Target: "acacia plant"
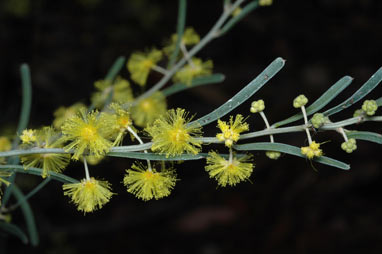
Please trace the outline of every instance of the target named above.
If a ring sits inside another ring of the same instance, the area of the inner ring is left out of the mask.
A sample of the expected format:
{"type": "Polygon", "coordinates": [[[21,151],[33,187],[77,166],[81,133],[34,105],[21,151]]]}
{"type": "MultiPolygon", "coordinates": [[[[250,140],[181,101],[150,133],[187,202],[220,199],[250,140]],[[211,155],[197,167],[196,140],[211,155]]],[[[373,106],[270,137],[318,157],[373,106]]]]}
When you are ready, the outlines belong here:
{"type": "Polygon", "coordinates": [[[127,60],[120,56],[111,67],[105,78],[94,83],[95,90],[91,95],[91,106],[78,103],[68,107],[59,107],[55,112],[51,126],[44,126],[39,129],[28,128],[31,99],[31,79],[28,64],[21,65],[22,92],[22,109],[16,135],[11,137],[0,136],[0,180],[3,190],[0,217],[0,228],[19,237],[25,243],[29,241],[32,245],[38,244],[38,236],[32,211],[27,200],[41,190],[51,179],[62,182],[63,193],[81,213],[87,214],[105,206],[115,194],[108,180],[101,180],[92,174],[89,166],[99,163],[107,156],[128,158],[130,165],[121,179],[127,191],[143,201],[163,198],[170,195],[178,180],[176,171],[183,167],[175,161],[205,160],[206,177],[211,177],[220,187],[233,186],[250,179],[255,166],[251,151],[258,150],[265,151],[266,156],[273,160],[279,159],[281,154],[297,156],[319,163],[345,170],[351,167],[347,164],[324,155],[322,143],[312,140],[311,131],[337,131],[345,140],[340,146],[347,154],[356,150],[358,139],[382,144],[382,136],[376,133],[352,130],[352,125],[368,121],[382,121],[382,116],[375,115],[382,102],[382,98],[365,100],[359,109],[347,119],[335,122],[330,121],[331,116],[348,108],[361,100],[382,81],[381,68],[350,97],[335,107],[323,108],[352,83],[352,77],[344,76],[321,95],[317,100],[311,104],[305,95],[298,95],[291,104],[292,116],[271,125],[265,114],[265,102],[258,98],[252,102],[250,109],[242,108],[242,114],[229,115],[231,111],[250,99],[284,67],[285,59],[277,58],[240,91],[222,105],[208,114],[199,118],[189,109],[178,108],[174,104],[169,110],[165,97],[198,86],[224,82],[224,74],[213,73],[213,62],[196,56],[207,44],[218,38],[222,37],[242,19],[256,8],[273,4],[272,0],[236,1],[224,0],[222,14],[206,35],[200,36],[193,27],[185,27],[186,0],[179,0],[177,31],[167,41],[163,47],[153,47],[149,50],[135,52],[127,60]],[[15,182],[17,174],[41,175],[43,181],[25,196],[15,182]],[[304,132],[309,144],[297,147],[275,141],[276,134],[304,132]],[[71,161],[82,161],[84,166],[84,178],[75,179],[62,173],[71,161]],[[15,222],[10,220],[10,214],[20,207],[24,213],[28,232],[24,233],[15,222]],[[259,114],[267,129],[254,130],[246,121],[249,114],[259,114]],[[203,136],[203,127],[208,124],[217,125],[216,136],[210,137],[203,136]],[[155,84],[148,84],[148,77],[154,71],[164,76],[155,84]],[[210,149],[209,144],[221,144],[226,152],[222,153],[210,149]],[[132,82],[141,88],[142,93],[134,98],[132,82]],[[118,75],[122,68],[127,68],[130,74],[129,79],[118,75]],[[269,136],[271,142],[257,142],[256,137],[269,136]],[[8,203],[11,194],[17,199],[15,204],[8,203]],[[151,142],[143,142],[142,136],[149,138],[151,142]],[[301,121],[295,125],[289,125],[301,121]]]}

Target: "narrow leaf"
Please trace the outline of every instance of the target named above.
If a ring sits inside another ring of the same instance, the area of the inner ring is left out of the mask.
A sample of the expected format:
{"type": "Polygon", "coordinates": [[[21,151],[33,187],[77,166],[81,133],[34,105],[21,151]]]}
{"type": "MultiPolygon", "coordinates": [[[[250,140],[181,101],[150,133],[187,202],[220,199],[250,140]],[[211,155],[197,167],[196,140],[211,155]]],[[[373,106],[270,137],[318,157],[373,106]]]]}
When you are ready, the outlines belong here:
{"type": "MultiPolygon", "coordinates": [[[[311,115],[317,112],[324,107],[329,103],[351,83],[353,79],[349,76],[345,76],[338,81],[333,85],[313,103],[308,107],[307,106],[306,111],[307,115],[311,115]]],[[[273,127],[277,127],[297,121],[303,118],[303,116],[301,112],[297,114],[282,121],[273,124],[273,127]]]]}
{"type": "Polygon", "coordinates": [[[188,124],[194,124],[198,125],[203,126],[215,121],[220,118],[224,116],[233,110],[247,100],[263,86],[277,73],[282,69],[285,63],[285,60],[279,57],[272,62],[264,71],[253,80],[245,87],[229,100],[218,108],[212,112],[188,124]]]}
{"type": "Polygon", "coordinates": [[[224,34],[234,27],[237,23],[245,17],[251,12],[258,7],[258,1],[252,1],[252,2],[246,5],[237,16],[233,17],[223,26],[219,35],[220,36],[224,34]]]}
{"type": "MultiPolygon", "coordinates": [[[[73,151],[68,151],[67,153],[64,149],[58,148],[32,148],[34,149],[23,150],[25,149],[17,150],[13,150],[4,152],[0,152],[0,157],[8,157],[25,155],[32,154],[64,154],[73,153],[73,151]]],[[[152,144],[152,142],[137,145],[121,146],[110,148],[110,152],[124,152],[141,151],[146,150],[151,148],[152,144]]],[[[18,164],[16,163],[7,163],[10,164],[18,164]]]]}
{"type": "Polygon", "coordinates": [[[119,56],[121,57],[118,57],[108,71],[106,77],[105,75],[105,80],[112,82],[114,82],[113,81],[123,67],[126,59],[125,58],[124,56],[119,56]]]}
{"type": "Polygon", "coordinates": [[[0,157],[7,157],[24,155],[33,154],[44,154],[48,153],[57,154],[62,154],[62,153],[66,154],[69,153],[64,150],[65,149],[58,148],[31,148],[33,149],[23,150],[25,149],[7,151],[5,152],[0,152],[0,157]]]}
{"type": "MultiPolygon", "coordinates": [[[[147,142],[149,143],[146,143],[138,145],[123,146],[115,147],[111,148],[110,152],[131,152],[147,150],[151,148],[152,144],[152,142],[147,142]]],[[[108,155],[107,153],[106,155],[108,155]]]]}
{"type": "Polygon", "coordinates": [[[369,80],[349,98],[340,104],[324,112],[324,115],[329,116],[341,111],[349,107],[354,104],[360,100],[368,94],[381,82],[382,78],[382,68],[381,68],[374,74],[373,74],[369,80]]]}
{"type": "MultiPolygon", "coordinates": [[[[188,154],[179,155],[179,156],[168,157],[164,154],[149,153],[137,152],[109,152],[108,156],[125,158],[129,158],[143,160],[164,161],[177,161],[194,160],[198,160],[206,158],[208,155],[208,153],[200,153],[196,155],[188,154]]],[[[228,158],[229,154],[220,154],[221,157],[228,158]]],[[[244,154],[237,154],[238,157],[244,156],[244,154]]]]}
{"type": "Polygon", "coordinates": [[[209,76],[203,77],[198,77],[192,80],[192,81],[191,85],[188,85],[180,83],[175,84],[163,90],[162,93],[166,96],[168,96],[179,92],[188,89],[203,85],[213,84],[222,82],[225,78],[226,77],[222,74],[214,74],[209,76]]]}
{"type": "MultiPolygon", "coordinates": [[[[26,174],[30,174],[40,176],[42,175],[42,169],[32,167],[25,170],[23,166],[19,165],[0,165],[0,170],[3,171],[14,172],[26,174]]],[[[77,180],[65,175],[60,173],[50,172],[50,176],[49,177],[55,180],[65,183],[78,183],[78,181],[77,180]]]]}
{"type": "MultiPolygon", "coordinates": [[[[47,177],[32,190],[26,195],[24,196],[25,200],[28,200],[37,193],[46,185],[50,182],[52,178],[48,177],[47,177]]],[[[12,207],[12,209],[14,209],[20,206],[22,202],[21,203],[20,201],[10,207],[12,207]]]]}
{"type": "Polygon", "coordinates": [[[186,11],[187,1],[185,0],[179,0],[178,14],[177,27],[177,39],[175,49],[172,53],[169,59],[168,68],[169,69],[175,64],[177,57],[179,53],[180,48],[180,44],[183,36],[185,25],[186,15],[186,11]]]}
{"type": "Polygon", "coordinates": [[[193,154],[185,154],[166,158],[166,155],[162,154],[151,153],[135,152],[110,152],[109,151],[108,156],[117,157],[130,158],[135,159],[146,160],[167,161],[171,161],[192,160],[198,160],[204,158],[203,154],[191,155],[193,154]]]}
{"type": "MultiPolygon", "coordinates": [[[[19,136],[23,130],[27,128],[30,116],[32,98],[31,77],[29,68],[27,64],[22,64],[20,68],[21,77],[22,91],[22,99],[21,110],[17,130],[17,134],[13,141],[12,148],[13,149],[17,147],[20,139],[19,136]]],[[[16,174],[12,174],[8,179],[10,183],[8,187],[4,191],[3,201],[0,207],[4,207],[7,203],[10,197],[16,176],[16,174]]],[[[19,163],[19,157],[9,158],[8,163],[15,164],[19,163]]]]}
{"type": "MultiPolygon", "coordinates": [[[[32,98],[31,79],[30,72],[29,68],[27,64],[22,64],[20,68],[21,73],[22,89],[22,103],[20,116],[17,131],[19,135],[23,130],[27,128],[29,120],[30,115],[32,98]]],[[[19,140],[17,135],[17,140],[17,144],[19,140]]]]}
{"type": "Polygon", "coordinates": [[[13,183],[14,186],[12,192],[16,199],[20,202],[20,206],[23,213],[27,228],[30,241],[31,245],[33,246],[37,246],[39,242],[39,238],[35,222],[33,213],[29,204],[25,199],[23,194],[19,188],[14,184],[13,183]]]}
{"type": "MultiPolygon", "coordinates": [[[[255,150],[270,151],[276,151],[296,156],[304,158],[306,158],[305,156],[301,154],[301,149],[298,147],[293,146],[285,144],[279,143],[260,142],[258,143],[252,143],[233,146],[236,150],[245,151],[255,150]]],[[[327,165],[346,170],[350,169],[349,165],[342,162],[325,156],[321,156],[321,157],[313,159],[314,161],[327,165]]]]}
{"type": "Polygon", "coordinates": [[[347,137],[349,138],[353,138],[355,139],[368,141],[380,144],[382,144],[382,135],[377,133],[362,131],[349,131],[351,132],[346,132],[347,137]]]}
{"type": "Polygon", "coordinates": [[[378,99],[377,98],[376,102],[379,107],[382,106],[382,97],[378,99]]]}
{"type": "Polygon", "coordinates": [[[17,226],[13,224],[9,223],[3,222],[0,221],[0,229],[19,238],[24,244],[27,244],[28,242],[28,238],[24,232],[17,226]]]}
{"type": "MultiPolygon", "coordinates": [[[[105,78],[105,80],[112,82],[113,82],[115,78],[120,71],[124,65],[126,59],[122,56],[120,56],[114,63],[110,69],[109,70],[105,78]]],[[[104,109],[112,102],[114,91],[114,89],[110,89],[110,90],[107,97],[105,101],[104,109]]]]}

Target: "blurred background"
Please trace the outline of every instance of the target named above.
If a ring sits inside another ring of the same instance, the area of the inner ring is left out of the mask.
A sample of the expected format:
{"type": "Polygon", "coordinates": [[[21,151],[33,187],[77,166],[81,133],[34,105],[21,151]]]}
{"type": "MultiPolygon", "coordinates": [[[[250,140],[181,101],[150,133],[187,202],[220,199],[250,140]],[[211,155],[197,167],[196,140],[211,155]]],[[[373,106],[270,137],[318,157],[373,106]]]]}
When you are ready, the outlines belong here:
{"type": "MultiPolygon", "coordinates": [[[[331,141],[322,146],[325,154],[351,164],[351,171],[345,171],[286,155],[276,161],[271,161],[261,152],[254,152],[256,166],[250,182],[241,183],[234,188],[218,188],[216,183],[204,170],[205,161],[186,162],[177,166],[179,182],[170,197],[157,201],[143,202],[128,194],[121,182],[124,172],[133,161],[125,159],[107,159],[101,164],[91,168],[92,174],[110,181],[118,194],[102,209],[84,217],[63,195],[60,182],[52,182],[30,200],[40,235],[40,246],[33,248],[12,237],[4,238],[1,243],[6,253],[152,253],[195,253],[208,254],[231,253],[358,253],[382,253],[382,201],[378,192],[382,183],[381,172],[381,145],[359,141],[357,150],[351,156],[340,150],[341,136],[333,132],[315,134],[314,139],[320,142],[331,141]]],[[[282,120],[295,113],[291,100],[303,92],[312,102],[345,74],[354,77],[352,85],[329,106],[340,103],[358,89],[382,64],[381,56],[382,26],[382,2],[378,0],[294,0],[275,0],[271,7],[257,9],[226,35],[209,44],[198,56],[214,60],[214,72],[227,75],[223,83],[192,89],[168,98],[169,107],[183,107],[200,117],[208,113],[230,98],[263,70],[271,61],[280,56],[287,60],[285,68],[252,98],[265,100],[269,122],[282,120]]],[[[59,1],[33,0],[1,0],[0,5],[0,127],[3,132],[16,127],[20,106],[20,64],[26,62],[31,67],[33,90],[33,103],[30,127],[37,128],[52,123],[54,110],[61,106],[68,106],[78,101],[89,103],[94,81],[102,79],[115,59],[122,55],[128,57],[132,52],[161,46],[176,29],[178,1],[130,0],[79,0],[59,1]]],[[[188,2],[187,26],[192,26],[201,35],[206,34],[222,12],[222,0],[194,0],[188,2]]],[[[275,140],[298,146],[307,143],[304,133],[277,135],[275,140]]],[[[25,193],[41,181],[39,177],[17,175],[17,182],[25,193]]],[[[83,166],[79,163],[72,163],[64,173],[78,179],[83,178],[83,166]]],[[[259,115],[251,115],[248,120],[251,130],[262,130],[264,125],[259,115]]],[[[359,130],[369,130],[381,133],[381,123],[369,123],[353,127],[359,130]]],[[[332,117],[334,121],[351,117],[354,110],[362,106],[358,104],[332,117]]],[[[250,101],[237,108],[233,113],[249,114],[250,101]]],[[[25,229],[22,214],[18,211],[13,214],[13,221],[25,229]]],[[[217,128],[213,124],[204,130],[207,136],[215,135],[217,128]]],[[[381,95],[381,89],[376,89],[366,99],[378,99],[381,95]]],[[[161,76],[152,74],[149,81],[154,84],[161,76]]],[[[128,71],[124,68],[120,75],[128,79],[128,71]]]]}

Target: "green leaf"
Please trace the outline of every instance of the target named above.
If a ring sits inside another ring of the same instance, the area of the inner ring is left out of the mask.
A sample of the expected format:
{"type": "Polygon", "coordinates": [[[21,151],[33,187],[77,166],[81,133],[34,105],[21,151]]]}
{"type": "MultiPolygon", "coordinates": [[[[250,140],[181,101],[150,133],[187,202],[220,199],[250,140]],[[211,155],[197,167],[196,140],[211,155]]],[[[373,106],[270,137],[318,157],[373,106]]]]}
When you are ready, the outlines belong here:
{"type": "Polygon", "coordinates": [[[166,161],[172,161],[193,160],[197,160],[205,158],[206,154],[199,154],[195,155],[189,154],[185,154],[166,158],[166,155],[162,154],[151,153],[135,152],[110,152],[106,155],[114,157],[132,158],[133,159],[147,160],[166,161]]]}
{"type": "Polygon", "coordinates": [[[368,141],[380,144],[382,144],[382,135],[377,133],[362,131],[349,131],[351,132],[346,132],[347,137],[349,138],[353,138],[355,139],[368,141]]]}
{"type": "MultiPolygon", "coordinates": [[[[39,192],[45,185],[50,182],[52,178],[48,177],[47,177],[32,190],[26,195],[24,196],[25,200],[29,200],[32,196],[39,192]]],[[[20,206],[22,202],[21,203],[20,201],[15,204],[11,206],[11,208],[12,210],[20,206]]]]}
{"type": "Polygon", "coordinates": [[[184,31],[185,25],[186,15],[186,11],[187,1],[185,0],[179,0],[178,14],[177,27],[177,38],[175,50],[172,53],[169,59],[168,68],[169,69],[175,64],[177,57],[179,53],[180,47],[180,43],[182,39],[184,31]]]}
{"type": "Polygon", "coordinates": [[[188,89],[203,85],[219,83],[223,81],[226,77],[222,74],[214,74],[209,76],[203,77],[198,77],[192,80],[192,81],[191,85],[188,85],[180,83],[175,84],[163,90],[162,93],[166,96],[168,96],[179,92],[188,89]]]}
{"type": "Polygon", "coordinates": [[[258,1],[252,1],[252,2],[246,5],[237,16],[231,18],[222,28],[219,34],[219,36],[223,35],[231,29],[232,29],[234,25],[235,25],[241,20],[245,17],[251,12],[258,7],[258,1]]]}
{"type": "Polygon", "coordinates": [[[31,148],[33,149],[23,150],[25,149],[17,150],[13,150],[4,152],[0,152],[0,157],[7,157],[24,155],[33,154],[44,154],[48,153],[57,154],[62,154],[62,153],[66,154],[69,153],[64,150],[65,149],[57,148],[31,148]]]}
{"type": "MultiPolygon", "coordinates": [[[[308,107],[307,106],[306,111],[307,115],[311,115],[317,112],[324,107],[331,101],[340,93],[351,83],[353,79],[349,76],[345,76],[338,81],[333,85],[313,103],[308,107]]],[[[277,127],[297,121],[303,118],[303,116],[301,112],[297,114],[282,121],[280,121],[272,125],[273,127],[277,127]]]]}
{"type": "Polygon", "coordinates": [[[377,98],[376,102],[379,107],[382,106],[382,97],[378,99],[377,98]]]}
{"type": "Polygon", "coordinates": [[[16,199],[20,202],[20,206],[23,213],[27,228],[30,241],[30,242],[32,246],[37,246],[39,242],[39,238],[35,222],[33,213],[29,204],[25,199],[23,194],[19,188],[14,184],[12,185],[14,185],[12,191],[12,192],[16,199]]]}
{"type": "MultiPolygon", "coordinates": [[[[253,143],[238,145],[233,146],[236,150],[243,151],[257,150],[266,151],[276,151],[296,156],[304,158],[306,158],[305,156],[301,154],[301,149],[298,147],[293,146],[285,144],[279,143],[260,142],[258,143],[253,143]]],[[[346,170],[350,169],[349,165],[342,162],[325,156],[321,156],[321,157],[313,159],[314,161],[327,165],[346,170]]]]}
{"type": "Polygon", "coordinates": [[[3,222],[0,221],[0,229],[19,238],[24,244],[27,244],[28,242],[28,238],[24,232],[17,226],[13,224],[9,223],[3,222]]]}
{"type": "Polygon", "coordinates": [[[124,56],[119,56],[121,57],[118,57],[108,71],[107,75],[105,76],[105,80],[112,82],[123,67],[126,59],[125,58],[124,56]]]}
{"type": "MultiPolygon", "coordinates": [[[[109,70],[105,78],[105,80],[112,82],[113,82],[115,78],[120,71],[124,65],[126,59],[122,56],[120,56],[114,63],[110,69],[109,70]]],[[[113,97],[114,89],[110,89],[110,91],[105,101],[104,109],[105,108],[112,102],[113,97]]]]}
{"type": "MultiPolygon", "coordinates": [[[[0,152],[0,157],[5,157],[18,156],[32,154],[64,154],[73,153],[73,151],[68,151],[67,153],[64,149],[58,148],[31,148],[33,149],[23,150],[25,149],[17,150],[13,150],[4,152],[0,152]]],[[[151,148],[152,144],[152,142],[137,145],[121,146],[110,148],[110,152],[126,152],[141,151],[146,150],[151,148]]],[[[10,164],[12,163],[7,163],[10,164]]],[[[12,165],[14,164],[13,162],[12,165]]]]}
{"type": "MultiPolygon", "coordinates": [[[[22,64],[20,68],[21,73],[22,89],[22,103],[20,116],[18,125],[17,132],[19,134],[25,129],[27,128],[29,120],[30,115],[32,98],[31,79],[30,72],[29,68],[27,64],[22,64]]],[[[17,142],[18,144],[19,138],[17,135],[17,142]]]]}
{"type": "Polygon", "coordinates": [[[381,82],[382,78],[382,68],[381,68],[374,74],[373,74],[369,80],[349,98],[340,104],[324,112],[324,115],[329,116],[341,111],[349,107],[354,104],[360,100],[368,94],[381,82]]]}
{"type": "MultiPolygon", "coordinates": [[[[43,175],[42,174],[43,169],[31,167],[26,170],[23,166],[19,165],[0,165],[0,170],[11,172],[14,172],[26,174],[30,174],[39,176],[43,175]]],[[[78,183],[79,181],[70,177],[60,173],[50,172],[50,176],[49,177],[55,180],[65,183],[78,183]]]]}
{"type": "Polygon", "coordinates": [[[229,113],[237,107],[247,100],[263,86],[279,71],[282,69],[285,63],[285,60],[279,57],[272,62],[264,71],[253,80],[245,87],[229,100],[218,108],[212,112],[194,121],[189,123],[189,125],[195,124],[198,125],[203,126],[215,121],[229,113]]]}
{"type": "MultiPolygon", "coordinates": [[[[20,68],[22,88],[22,100],[20,116],[17,129],[17,135],[13,141],[12,148],[13,149],[17,147],[20,139],[19,136],[23,130],[27,128],[30,116],[32,98],[31,77],[29,68],[27,64],[22,64],[20,68]]],[[[7,203],[10,197],[16,176],[15,173],[8,178],[10,184],[5,190],[1,207],[4,207],[7,203]]],[[[19,163],[19,157],[9,158],[8,163],[16,164],[19,163]]]]}
{"type": "MultiPolygon", "coordinates": [[[[208,155],[208,153],[200,153],[196,155],[188,154],[184,154],[182,155],[169,157],[167,158],[165,154],[148,153],[138,152],[111,152],[107,154],[108,156],[125,158],[129,158],[143,160],[164,161],[177,161],[194,160],[198,160],[206,158],[208,155]]],[[[221,157],[228,158],[229,154],[220,154],[221,157]]],[[[238,157],[244,156],[244,154],[237,154],[238,157]]]]}
{"type": "MultiPolygon", "coordinates": [[[[110,152],[133,152],[146,150],[150,149],[153,143],[151,142],[147,142],[149,143],[146,143],[138,145],[123,146],[115,147],[111,148],[110,152]]],[[[106,155],[108,155],[107,153],[106,155]]]]}

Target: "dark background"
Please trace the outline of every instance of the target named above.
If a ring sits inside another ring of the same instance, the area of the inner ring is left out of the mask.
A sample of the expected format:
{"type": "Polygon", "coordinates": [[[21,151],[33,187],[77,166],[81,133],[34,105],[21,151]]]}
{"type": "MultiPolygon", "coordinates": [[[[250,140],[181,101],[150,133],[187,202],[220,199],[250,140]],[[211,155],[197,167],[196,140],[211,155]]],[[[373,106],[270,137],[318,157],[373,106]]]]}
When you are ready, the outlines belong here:
{"type": "MultiPolygon", "coordinates": [[[[204,170],[204,161],[187,162],[177,166],[179,182],[170,197],[157,201],[142,202],[127,192],[121,182],[124,172],[133,161],[112,158],[91,169],[92,175],[109,180],[118,194],[103,209],[84,216],[63,195],[60,182],[52,182],[41,192],[30,200],[39,230],[41,242],[37,248],[23,245],[17,238],[9,237],[0,243],[8,253],[192,253],[212,254],[225,253],[382,253],[382,201],[378,192],[382,183],[379,145],[362,141],[358,141],[358,149],[350,156],[340,149],[341,137],[337,133],[317,133],[314,139],[320,142],[332,140],[323,146],[325,154],[351,164],[352,170],[344,171],[285,155],[277,161],[269,161],[262,152],[254,153],[256,166],[250,182],[241,183],[236,188],[219,188],[204,170]]],[[[312,102],[341,77],[347,75],[354,77],[353,84],[331,106],[341,102],[353,93],[381,66],[382,2],[378,0],[349,0],[295,1],[278,0],[270,7],[257,9],[225,36],[210,44],[197,56],[214,61],[214,72],[226,74],[226,79],[223,83],[194,89],[168,98],[169,107],[183,107],[201,117],[226,101],[260,73],[271,61],[280,56],[287,60],[285,68],[252,98],[266,100],[266,115],[272,123],[296,113],[291,105],[293,98],[303,92],[312,102]]],[[[4,131],[16,125],[20,106],[20,92],[19,65],[25,61],[30,65],[33,85],[33,104],[30,127],[37,127],[51,124],[53,111],[61,105],[68,106],[78,101],[87,103],[95,80],[102,78],[115,59],[121,55],[128,56],[134,51],[161,45],[175,31],[177,15],[177,1],[134,0],[129,1],[79,0],[62,1],[24,0],[2,0],[0,4],[0,126],[4,131]],[[23,9],[11,7],[15,4],[30,3],[23,9]]],[[[201,35],[205,35],[218,18],[222,9],[222,1],[205,1],[193,0],[188,3],[187,26],[193,26],[201,35]]],[[[277,135],[275,140],[299,146],[306,143],[304,133],[277,135]]],[[[18,175],[17,180],[25,193],[42,180],[38,177],[18,175]]],[[[78,179],[84,177],[81,163],[72,163],[65,173],[78,179]]],[[[248,119],[252,130],[261,130],[265,126],[257,114],[248,119]]],[[[340,120],[350,117],[355,109],[361,107],[359,103],[348,110],[334,116],[332,120],[340,120]]],[[[380,123],[367,123],[353,128],[381,132],[380,123]]],[[[22,214],[18,210],[13,216],[13,221],[25,229],[22,214]]],[[[249,101],[232,113],[249,114],[249,101]]],[[[372,92],[367,99],[379,98],[382,92],[378,89],[372,92]]],[[[213,135],[217,130],[213,124],[205,129],[207,135],[213,135]]],[[[155,83],[161,76],[151,74],[150,83],[155,83]]],[[[129,77],[125,68],[120,75],[129,77]]]]}

